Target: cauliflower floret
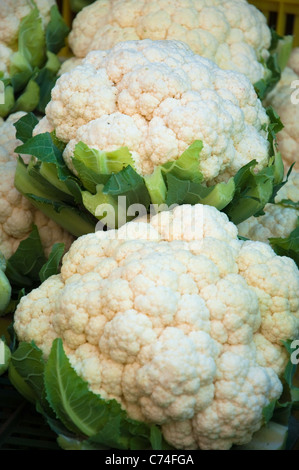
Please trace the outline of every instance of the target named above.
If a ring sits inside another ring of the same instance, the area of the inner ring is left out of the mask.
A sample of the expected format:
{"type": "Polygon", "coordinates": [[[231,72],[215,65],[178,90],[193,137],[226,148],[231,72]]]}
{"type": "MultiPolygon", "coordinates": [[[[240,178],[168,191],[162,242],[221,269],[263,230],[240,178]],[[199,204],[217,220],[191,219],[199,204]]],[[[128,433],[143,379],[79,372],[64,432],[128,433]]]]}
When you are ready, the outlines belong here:
{"type": "Polygon", "coordinates": [[[70,59],[64,60],[59,70],[57,75],[60,76],[65,73],[69,72],[77,66],[82,64],[82,58],[72,57],[70,59]]]}
{"type": "Polygon", "coordinates": [[[90,51],[100,49],[111,49],[117,42],[142,39],[151,39],[155,40],[168,39],[180,40],[186,42],[195,53],[212,60],[220,67],[227,70],[235,70],[243,73],[254,83],[264,77],[265,69],[260,60],[265,59],[269,56],[268,50],[271,42],[271,35],[264,16],[259,10],[245,0],[206,0],[202,1],[192,0],[187,1],[181,0],[162,0],[158,3],[154,3],[147,0],[99,0],[84,9],[75,17],[69,37],[69,43],[75,56],[82,58],[86,56],[90,51]]]}
{"type": "MultiPolygon", "coordinates": [[[[46,255],[48,256],[54,243],[59,242],[65,243],[66,251],[74,239],[68,232],[64,230],[54,222],[32,206],[28,200],[18,192],[14,185],[14,179],[18,156],[14,151],[16,147],[22,143],[16,137],[16,130],[13,124],[27,113],[20,112],[10,115],[8,119],[0,124],[0,250],[7,259],[15,252],[19,245],[20,241],[28,237],[32,229],[32,223],[37,226],[46,255]]],[[[24,160],[28,162],[29,155],[21,156],[24,160]]]]}
{"type": "Polygon", "coordinates": [[[90,389],[107,399],[115,398],[131,418],[160,425],[164,436],[171,445],[180,449],[228,449],[234,444],[246,444],[263,424],[263,408],[282,394],[281,378],[286,364],[286,353],[280,341],[295,338],[299,333],[299,271],[291,259],[277,256],[269,245],[258,242],[245,242],[237,239],[237,229],[225,214],[208,205],[183,205],[151,217],[148,222],[135,220],[115,230],[90,234],[78,238],[64,257],[60,274],[51,277],[40,287],[21,299],[15,314],[15,329],[20,341],[34,341],[47,359],[53,338],[62,338],[65,351],[78,374],[86,380],[90,389]]]}
{"type": "MultiPolygon", "coordinates": [[[[197,139],[203,142],[199,168],[207,182],[226,181],[244,165],[253,159],[257,160],[259,170],[267,165],[269,146],[263,126],[269,122],[265,110],[258,99],[253,87],[247,78],[237,72],[221,70],[212,62],[193,53],[187,45],[179,41],[153,41],[148,40],[121,42],[109,51],[90,52],[81,65],[60,77],[52,91],[52,98],[46,109],[46,118],[50,126],[55,129],[57,137],[66,143],[64,158],[68,166],[73,170],[72,159],[75,146],[81,140],[90,147],[105,151],[113,151],[125,145],[130,149],[137,171],[143,175],[150,175],[157,166],[176,159],[197,139]]],[[[35,134],[42,131],[37,127],[35,134]]]]}

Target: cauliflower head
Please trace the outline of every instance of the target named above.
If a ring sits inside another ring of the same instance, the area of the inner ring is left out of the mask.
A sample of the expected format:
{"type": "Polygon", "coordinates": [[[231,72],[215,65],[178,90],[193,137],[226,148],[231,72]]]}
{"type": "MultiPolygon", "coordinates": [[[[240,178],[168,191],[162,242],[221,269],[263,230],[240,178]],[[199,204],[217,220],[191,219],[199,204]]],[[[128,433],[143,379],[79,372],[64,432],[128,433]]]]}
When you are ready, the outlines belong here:
{"type": "Polygon", "coordinates": [[[116,230],[88,234],[77,239],[63,259],[61,273],[50,277],[39,287],[21,299],[15,314],[15,330],[20,341],[35,342],[47,358],[54,339],[60,337],[74,370],[88,383],[90,389],[106,399],[115,398],[133,419],[159,424],[167,441],[179,449],[228,449],[234,444],[243,444],[250,441],[253,433],[261,427],[263,422],[262,409],[282,394],[281,375],[288,359],[280,340],[296,337],[299,332],[299,272],[292,259],[277,256],[270,246],[259,242],[238,240],[236,227],[225,214],[208,205],[183,205],[153,216],[148,222],[142,218],[129,223],[116,230]]]}
{"type": "Polygon", "coordinates": [[[204,142],[200,157],[200,169],[206,181],[221,181],[230,179],[243,165],[254,159],[258,162],[257,169],[263,168],[268,162],[269,146],[264,128],[269,119],[248,78],[238,72],[222,70],[211,61],[196,54],[185,44],[179,41],[155,41],[146,39],[141,41],[128,41],[119,43],[110,50],[90,52],[81,65],[60,77],[52,91],[52,98],[46,108],[46,120],[36,126],[34,134],[41,133],[46,126],[55,129],[56,136],[67,144],[64,153],[65,162],[72,169],[72,159],[76,144],[82,141],[90,147],[99,150],[112,151],[124,146],[130,150],[137,172],[142,175],[152,175],[155,167],[176,159],[196,140],[204,142]]]}
{"type": "Polygon", "coordinates": [[[75,18],[69,38],[69,44],[76,57],[85,57],[89,51],[100,49],[104,50],[112,47],[118,42],[130,40],[147,39],[159,40],[164,39],[174,39],[186,42],[195,53],[212,60],[222,69],[234,70],[244,73],[253,84],[265,76],[265,68],[261,63],[262,59],[266,59],[269,55],[268,51],[271,41],[270,29],[267,25],[265,16],[255,7],[244,0],[162,0],[158,2],[147,0],[98,0],[81,11],[75,18]]]}
{"type": "Polygon", "coordinates": [[[283,71],[281,79],[273,90],[268,95],[264,103],[265,106],[272,106],[276,111],[280,117],[284,127],[277,135],[277,142],[285,165],[288,169],[295,162],[294,169],[299,171],[299,114],[298,93],[296,89],[298,90],[299,77],[294,70],[287,66],[283,71]]]}
{"type": "Polygon", "coordinates": [[[267,204],[263,210],[265,214],[258,217],[251,217],[238,225],[238,231],[241,236],[254,240],[261,241],[267,243],[269,238],[287,238],[290,234],[298,226],[299,209],[288,207],[278,204],[284,200],[289,200],[298,203],[299,199],[299,172],[292,172],[287,182],[278,192],[275,198],[275,204],[267,204]]]}
{"type": "MultiPolygon", "coordinates": [[[[22,195],[18,191],[14,185],[14,180],[18,156],[13,150],[23,142],[16,139],[16,130],[13,124],[27,113],[22,112],[11,114],[8,119],[0,124],[0,250],[7,259],[15,252],[22,240],[28,237],[32,229],[32,223],[38,227],[39,233],[46,255],[48,256],[54,243],[59,242],[64,243],[67,250],[74,239],[70,234],[33,207],[31,203],[22,195]]],[[[21,155],[25,161],[29,157],[21,155]]]]}
{"type": "Polygon", "coordinates": [[[292,51],[289,59],[288,66],[292,69],[293,69],[296,74],[299,75],[299,47],[295,47],[292,51]]]}
{"type": "MultiPolygon", "coordinates": [[[[32,6],[32,2],[28,0],[0,0],[0,43],[9,47],[15,48],[17,41],[18,33],[21,20],[30,13],[32,6]]],[[[55,0],[35,0],[35,3],[40,13],[45,25],[50,21],[50,10],[52,6],[57,4],[55,0]]],[[[0,47],[0,56],[2,56],[2,50],[0,47]]]]}

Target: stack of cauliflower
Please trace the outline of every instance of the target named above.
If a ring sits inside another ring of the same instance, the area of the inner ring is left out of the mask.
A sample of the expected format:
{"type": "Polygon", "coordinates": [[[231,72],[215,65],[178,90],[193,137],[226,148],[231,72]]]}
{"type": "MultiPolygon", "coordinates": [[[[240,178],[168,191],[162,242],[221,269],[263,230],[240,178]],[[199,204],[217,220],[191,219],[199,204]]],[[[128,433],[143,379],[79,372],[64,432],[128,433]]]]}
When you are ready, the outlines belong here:
{"type": "MultiPolygon", "coordinates": [[[[22,143],[16,138],[16,130],[13,124],[27,113],[19,112],[10,115],[6,121],[1,120],[0,125],[0,250],[7,259],[16,251],[21,241],[28,237],[32,229],[32,223],[37,226],[46,255],[48,256],[54,243],[59,242],[64,243],[67,250],[73,241],[73,237],[41,212],[35,209],[29,201],[17,191],[14,185],[14,181],[18,155],[13,150],[22,143]]],[[[28,156],[21,156],[26,161],[28,161],[28,156]]]]}
{"type": "Polygon", "coordinates": [[[184,205],[156,215],[148,222],[141,219],[124,225],[118,231],[98,232],[78,238],[64,257],[61,273],[53,276],[21,300],[15,314],[15,329],[20,341],[35,342],[47,358],[54,338],[62,338],[65,351],[78,374],[89,384],[89,389],[107,399],[115,398],[132,418],[160,425],[165,439],[175,447],[182,449],[228,449],[234,444],[243,444],[250,441],[254,432],[260,429],[263,423],[263,408],[280,397],[282,390],[281,376],[288,360],[282,341],[299,335],[299,272],[292,259],[277,256],[270,246],[259,242],[238,240],[236,228],[223,213],[210,206],[184,205]]]}

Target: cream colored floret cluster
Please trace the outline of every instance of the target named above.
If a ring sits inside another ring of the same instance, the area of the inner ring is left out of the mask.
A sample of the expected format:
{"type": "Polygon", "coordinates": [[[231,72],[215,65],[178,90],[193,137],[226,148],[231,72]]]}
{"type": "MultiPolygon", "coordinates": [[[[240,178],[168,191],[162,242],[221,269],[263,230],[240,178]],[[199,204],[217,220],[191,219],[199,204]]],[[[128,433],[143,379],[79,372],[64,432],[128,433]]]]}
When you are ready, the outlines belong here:
{"type": "MultiPolygon", "coordinates": [[[[7,120],[0,123],[0,250],[7,259],[15,252],[19,245],[20,241],[28,237],[32,229],[32,223],[37,226],[46,255],[48,256],[54,243],[59,242],[65,243],[66,249],[68,249],[73,241],[73,237],[54,222],[33,207],[31,203],[22,195],[17,190],[14,185],[14,181],[18,155],[14,151],[16,147],[22,143],[16,137],[16,130],[13,124],[27,113],[21,112],[11,114],[7,120]]],[[[28,161],[28,156],[22,156],[23,160],[28,161]]]]}
{"type": "Polygon", "coordinates": [[[15,314],[15,329],[20,341],[35,342],[47,358],[54,338],[62,338],[65,351],[78,374],[88,383],[91,390],[107,399],[115,398],[132,418],[160,425],[165,438],[174,446],[181,449],[228,449],[234,444],[242,444],[250,441],[253,433],[261,427],[263,422],[262,410],[273,400],[278,399],[282,391],[281,375],[286,365],[287,355],[281,341],[299,335],[299,272],[292,259],[277,256],[269,246],[259,242],[237,240],[237,229],[224,214],[209,206],[182,206],[153,216],[149,223],[137,220],[121,227],[118,231],[98,232],[78,238],[64,257],[61,274],[51,277],[38,288],[22,299],[15,314]]]}
{"type": "Polygon", "coordinates": [[[255,7],[244,0],[162,0],[155,2],[148,0],[98,0],[88,7],[84,8],[75,18],[69,38],[69,43],[76,57],[85,57],[90,50],[109,49],[118,42],[130,40],[147,39],[159,40],[170,39],[185,41],[195,53],[212,60],[222,69],[235,70],[243,73],[254,83],[264,77],[265,69],[260,60],[268,58],[268,51],[271,41],[271,34],[264,15],[255,7]]]}
{"type": "Polygon", "coordinates": [[[91,52],[81,65],[60,77],[52,91],[52,98],[46,109],[46,118],[35,129],[34,134],[42,132],[48,127],[55,129],[57,137],[67,144],[64,154],[65,161],[71,169],[75,144],[82,141],[92,148],[109,151],[128,146],[132,154],[137,171],[143,175],[151,174],[157,166],[176,159],[196,140],[203,141],[203,149],[200,155],[200,170],[208,182],[227,180],[249,161],[257,159],[259,169],[267,165],[269,149],[266,132],[262,129],[268,122],[268,117],[249,80],[243,75],[233,71],[224,71],[212,62],[193,53],[187,45],[179,41],[160,41],[144,40],[119,43],[112,50],[91,52]]]}

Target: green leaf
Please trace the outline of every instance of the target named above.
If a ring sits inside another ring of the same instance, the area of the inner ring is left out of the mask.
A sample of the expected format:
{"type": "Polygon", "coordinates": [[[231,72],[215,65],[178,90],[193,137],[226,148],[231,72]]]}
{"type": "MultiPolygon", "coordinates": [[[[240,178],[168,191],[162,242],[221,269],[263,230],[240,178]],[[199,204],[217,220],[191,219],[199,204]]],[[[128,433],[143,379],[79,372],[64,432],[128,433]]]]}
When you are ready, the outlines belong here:
{"type": "Polygon", "coordinates": [[[87,167],[84,162],[77,159],[78,158],[73,158],[72,161],[73,165],[79,176],[80,181],[86,190],[95,195],[97,185],[102,184],[104,185],[108,180],[111,176],[108,174],[99,174],[93,170],[87,167]]]}
{"type": "Polygon", "coordinates": [[[19,158],[15,174],[15,186],[19,192],[29,199],[34,206],[59,225],[72,234],[77,237],[87,233],[94,232],[97,221],[91,214],[86,211],[80,206],[76,205],[72,206],[64,202],[66,194],[62,193],[64,198],[59,200],[61,192],[40,175],[36,167],[31,168],[25,165],[23,161],[19,158]]]}
{"type": "Polygon", "coordinates": [[[13,112],[21,111],[30,112],[34,110],[37,106],[39,101],[40,95],[40,89],[37,83],[31,78],[27,84],[21,95],[17,99],[13,107],[13,112]]]}
{"type": "Polygon", "coordinates": [[[47,26],[46,31],[46,42],[47,50],[56,54],[65,46],[65,40],[69,32],[69,29],[59,11],[57,5],[52,5],[50,12],[50,21],[47,26]]]}
{"type": "Polygon", "coordinates": [[[47,105],[51,99],[51,92],[55,85],[57,78],[56,74],[52,71],[44,67],[38,74],[35,79],[35,80],[39,87],[40,91],[39,98],[38,102],[36,106],[36,111],[41,112],[39,113],[45,114],[45,110],[47,105]]]}
{"type": "MultiPolygon", "coordinates": [[[[34,397],[35,401],[40,401],[42,397],[44,388],[44,372],[45,364],[42,351],[33,343],[20,342],[17,349],[12,353],[12,364],[16,372],[23,380],[32,392],[32,397],[34,397]]],[[[26,387],[26,393],[29,389],[26,387]]],[[[21,386],[21,381],[18,382],[21,386]]]]}
{"type": "Polygon", "coordinates": [[[82,195],[84,207],[99,220],[102,220],[105,216],[106,223],[109,228],[116,228],[118,225],[118,205],[114,198],[108,195],[103,193],[103,185],[98,185],[96,188],[96,194],[92,194],[87,191],[82,191],[82,195]],[[101,209],[105,208],[105,210],[101,209]],[[106,210],[108,207],[108,211],[106,210]]]}
{"type": "Polygon", "coordinates": [[[232,201],[228,206],[224,208],[224,212],[227,214],[231,221],[237,225],[248,218],[253,215],[255,216],[260,215],[261,211],[271,198],[273,191],[275,168],[274,164],[265,168],[256,174],[254,170],[257,161],[253,160],[239,170],[234,177],[235,186],[236,190],[232,201]]]}
{"type": "Polygon", "coordinates": [[[39,122],[36,116],[31,112],[25,115],[18,120],[14,125],[16,129],[16,138],[20,140],[24,143],[26,143],[32,136],[33,130],[38,123],[39,122]]]}
{"type": "Polygon", "coordinates": [[[167,193],[167,189],[162,172],[162,167],[160,166],[155,168],[154,172],[150,175],[145,175],[144,178],[145,184],[151,199],[151,202],[158,205],[163,204],[166,202],[167,193]]]}
{"type": "Polygon", "coordinates": [[[74,437],[70,437],[62,434],[60,434],[57,439],[58,445],[64,450],[108,450],[107,446],[104,446],[91,441],[86,439],[82,439],[74,437]]]}
{"type": "Polygon", "coordinates": [[[55,243],[52,248],[48,259],[46,263],[44,264],[39,273],[39,277],[41,282],[44,282],[49,277],[53,275],[58,274],[61,260],[64,253],[65,247],[64,243],[55,243]]]}
{"type": "Polygon", "coordinates": [[[93,3],[96,0],[70,0],[70,4],[71,10],[75,13],[77,13],[84,8],[89,5],[93,3]]]}
{"type": "Polygon", "coordinates": [[[15,100],[14,91],[13,87],[8,85],[9,86],[5,86],[4,95],[4,103],[0,105],[0,117],[5,118],[9,114],[10,114],[12,110],[15,103],[15,100]]]}
{"type": "Polygon", "coordinates": [[[271,402],[268,405],[263,408],[263,416],[265,424],[266,424],[270,421],[273,416],[274,411],[276,406],[276,402],[275,400],[271,402]]]}
{"type": "Polygon", "coordinates": [[[12,289],[9,281],[6,275],[2,269],[0,269],[0,317],[5,314],[6,314],[6,310],[9,304],[11,297],[12,289]]]}
{"type": "Polygon", "coordinates": [[[294,39],[294,37],[290,35],[286,35],[288,36],[280,37],[276,48],[278,59],[277,58],[279,69],[280,67],[281,72],[284,70],[287,65],[292,51],[294,39]]]}
{"type": "Polygon", "coordinates": [[[61,166],[64,166],[64,163],[61,152],[54,144],[50,132],[45,132],[47,133],[39,134],[29,139],[23,144],[19,146],[15,149],[15,152],[25,154],[31,155],[35,157],[39,160],[43,162],[50,163],[54,163],[61,166]]]}
{"type": "Polygon", "coordinates": [[[46,390],[47,398],[50,404],[57,416],[70,431],[81,434],[88,437],[96,435],[110,419],[122,413],[121,407],[114,400],[110,401],[103,400],[98,396],[89,391],[87,383],[80,378],[71,366],[63,348],[62,342],[59,338],[54,340],[48,360],[45,369],[44,379],[46,390]]]}
{"type": "Polygon", "coordinates": [[[127,166],[129,165],[134,168],[134,162],[132,158],[131,154],[127,147],[123,147],[115,151],[108,152],[104,152],[96,149],[92,149],[82,142],[79,142],[75,147],[74,154],[74,158],[84,163],[86,167],[99,175],[105,175],[119,172],[127,166]]]}
{"type": "Polygon", "coordinates": [[[163,172],[170,173],[180,179],[186,180],[190,180],[192,182],[198,183],[202,182],[204,178],[202,174],[199,170],[200,164],[200,154],[202,150],[203,146],[202,141],[196,140],[187,148],[177,160],[169,162],[161,166],[163,172]]]}
{"type": "Polygon", "coordinates": [[[111,196],[115,198],[115,199],[119,196],[124,196],[126,199],[126,206],[129,207],[134,204],[138,204],[143,205],[147,210],[150,204],[150,197],[143,179],[131,166],[128,166],[116,174],[113,174],[109,179],[105,185],[103,189],[103,193],[111,196]]]}
{"type": "Polygon", "coordinates": [[[41,67],[45,60],[46,41],[41,16],[36,6],[27,16],[23,18],[20,24],[19,30],[18,41],[18,45],[19,51],[26,59],[32,67],[41,67]]]}
{"type": "Polygon", "coordinates": [[[28,60],[24,57],[20,51],[18,51],[11,55],[9,69],[9,71],[12,85],[15,93],[20,92],[27,84],[33,74],[33,70],[28,60]]]}
{"type": "Polygon", "coordinates": [[[261,101],[265,99],[265,98],[274,88],[279,81],[281,77],[281,70],[279,66],[278,57],[277,53],[272,53],[269,57],[266,63],[266,68],[267,72],[265,78],[261,79],[256,83],[254,85],[257,94],[261,101]]]}
{"type": "Polygon", "coordinates": [[[234,180],[230,179],[228,183],[219,183],[213,186],[207,187],[198,183],[194,183],[188,180],[180,180],[170,173],[166,175],[168,192],[167,193],[166,203],[169,207],[174,204],[203,204],[212,205],[219,210],[221,210],[229,204],[234,196],[235,186],[234,180]]]}
{"type": "Polygon", "coordinates": [[[37,227],[34,225],[32,231],[28,238],[20,242],[19,246],[15,253],[9,258],[7,262],[6,275],[12,285],[21,287],[30,287],[37,283],[39,285],[39,272],[47,260],[46,260],[40,238],[37,227]]]}
{"type": "Polygon", "coordinates": [[[0,252],[0,270],[4,272],[5,272],[6,266],[6,259],[1,251],[0,252]]]}
{"type": "MultiPolygon", "coordinates": [[[[293,259],[299,268],[299,224],[290,234],[287,238],[269,238],[269,242],[271,246],[274,250],[277,255],[282,256],[286,256],[293,259]]],[[[298,220],[299,222],[299,217],[298,220]]]]}

